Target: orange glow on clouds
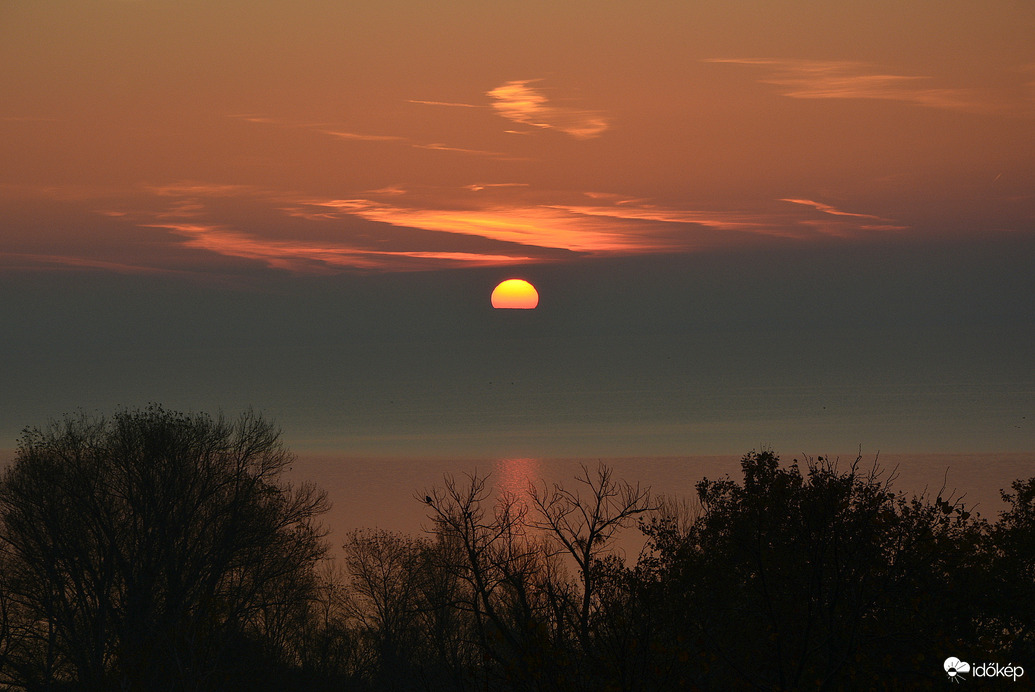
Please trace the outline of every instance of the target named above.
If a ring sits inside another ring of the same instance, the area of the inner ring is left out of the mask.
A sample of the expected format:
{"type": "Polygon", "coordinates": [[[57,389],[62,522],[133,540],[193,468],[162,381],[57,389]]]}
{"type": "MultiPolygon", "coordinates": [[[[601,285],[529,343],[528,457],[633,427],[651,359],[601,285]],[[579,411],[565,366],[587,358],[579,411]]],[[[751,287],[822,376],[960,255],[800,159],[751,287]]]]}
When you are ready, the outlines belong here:
{"type": "Polygon", "coordinates": [[[791,98],[806,99],[864,99],[897,101],[919,106],[969,112],[1022,111],[1025,105],[1002,95],[983,94],[974,89],[929,86],[932,78],[925,75],[904,75],[879,72],[865,62],[828,60],[724,59],[708,59],[712,63],[725,63],[766,68],[772,73],[761,82],[785,88],[784,95],[791,98]]]}
{"type": "Polygon", "coordinates": [[[633,237],[621,225],[595,219],[544,206],[504,206],[475,210],[421,209],[373,203],[363,200],[346,200],[324,203],[328,205],[342,204],[350,213],[374,221],[441,232],[477,236],[510,243],[583,252],[616,252],[633,253],[648,250],[651,244],[650,239],[633,237]]]}
{"type": "Polygon", "coordinates": [[[521,279],[508,279],[496,286],[491,295],[491,303],[494,308],[501,309],[533,309],[537,307],[539,300],[538,291],[528,282],[521,279]]]}
{"type": "Polygon", "coordinates": [[[486,4],[473,14],[444,3],[317,3],[303,13],[290,3],[271,3],[243,15],[226,0],[203,3],[14,3],[4,17],[0,56],[0,148],[0,264],[26,270],[78,266],[104,271],[164,271],[235,274],[258,266],[297,273],[396,271],[567,261],[606,256],[697,252],[761,242],[820,242],[895,234],[973,233],[979,227],[1031,233],[1035,94],[1035,16],[1018,2],[962,3],[940,12],[919,11],[924,3],[843,3],[817,14],[802,0],[764,18],[736,3],[655,3],[645,12],[623,3],[486,4]]]}
{"type": "MultiPolygon", "coordinates": [[[[365,192],[366,198],[336,199],[302,197],[253,186],[186,181],[145,187],[136,199],[113,200],[107,195],[68,199],[40,191],[40,198],[87,204],[97,221],[92,248],[78,265],[100,269],[126,265],[145,271],[191,271],[192,264],[208,272],[221,265],[220,259],[242,259],[290,273],[323,274],[350,271],[409,271],[456,267],[497,266],[574,260],[579,257],[692,252],[765,238],[806,239],[825,237],[847,238],[909,230],[902,222],[805,198],[773,199],[751,211],[677,208],[614,193],[583,192],[542,194],[518,183],[479,183],[453,187],[408,188],[394,184],[365,192]],[[131,261],[111,253],[135,237],[134,228],[166,234],[141,247],[131,261]]],[[[20,267],[70,266],[70,253],[54,253],[54,243],[28,233],[18,248],[20,267]]]]}
{"type": "Polygon", "coordinates": [[[538,80],[509,81],[487,93],[493,100],[492,106],[501,116],[518,123],[544,129],[555,129],[579,139],[587,139],[599,136],[608,128],[607,120],[597,113],[569,107],[559,107],[549,104],[545,93],[528,85],[538,80]]]}

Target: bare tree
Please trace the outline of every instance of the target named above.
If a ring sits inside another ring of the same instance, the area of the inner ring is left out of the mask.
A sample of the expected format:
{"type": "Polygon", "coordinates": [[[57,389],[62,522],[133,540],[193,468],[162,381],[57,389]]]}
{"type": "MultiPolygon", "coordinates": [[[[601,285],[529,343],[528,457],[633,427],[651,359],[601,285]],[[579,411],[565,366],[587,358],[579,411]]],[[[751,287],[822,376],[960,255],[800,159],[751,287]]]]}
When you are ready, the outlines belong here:
{"type": "Polygon", "coordinates": [[[327,559],[322,561],[316,569],[314,594],[310,600],[308,616],[299,622],[299,627],[291,643],[294,648],[295,659],[303,673],[317,679],[325,680],[346,678],[355,675],[360,666],[357,659],[360,648],[354,630],[348,626],[348,577],[340,561],[327,559]]]}
{"type": "Polygon", "coordinates": [[[393,686],[393,681],[411,676],[409,656],[419,647],[418,613],[420,609],[421,584],[423,580],[422,559],[425,548],[423,541],[403,534],[379,530],[354,530],[347,534],[344,544],[344,570],[348,577],[348,590],[345,602],[346,611],[370,649],[368,659],[368,675],[375,678],[382,687],[393,686]]]}
{"type": "Polygon", "coordinates": [[[324,494],[312,486],[291,487],[280,479],[293,458],[280,444],[279,430],[251,412],[234,420],[170,412],[154,404],[143,411],[123,411],[109,418],[68,417],[47,427],[24,430],[15,461],[0,480],[0,519],[12,573],[13,595],[38,621],[36,636],[44,678],[71,676],[81,689],[109,689],[116,685],[139,689],[199,689],[211,683],[211,674],[229,642],[260,636],[273,617],[271,598],[301,599],[310,582],[307,574],[324,550],[315,518],[327,508],[324,494]]]}
{"type": "Polygon", "coordinates": [[[567,689],[577,687],[587,668],[591,624],[597,592],[597,569],[603,556],[611,552],[616,533],[650,508],[649,491],[613,480],[611,470],[602,464],[594,477],[585,466],[576,481],[582,485],[573,491],[555,484],[552,492],[530,485],[525,499],[505,491],[494,495],[486,477],[471,475],[465,485],[446,475],[444,486],[416,497],[427,505],[446,560],[465,589],[468,598],[457,603],[470,614],[478,640],[474,644],[495,662],[506,684],[529,689],[567,689]],[[579,568],[582,588],[567,575],[564,556],[579,568]]]}
{"type": "Polygon", "coordinates": [[[548,651],[549,624],[553,613],[548,597],[550,590],[542,581],[556,574],[556,568],[549,566],[550,556],[542,541],[528,532],[527,506],[510,493],[503,493],[492,502],[487,477],[470,475],[465,486],[458,485],[453,476],[445,476],[445,488],[436,488],[424,497],[444,549],[441,554],[451,559],[445,564],[465,587],[457,592],[461,596],[455,605],[470,614],[477,639],[476,645],[501,666],[502,674],[510,680],[537,681],[548,675],[543,657],[548,651]]]}
{"type": "Polygon", "coordinates": [[[556,483],[551,493],[546,486],[530,485],[529,492],[538,517],[533,526],[546,532],[559,542],[565,552],[573,558],[579,570],[583,585],[581,598],[577,608],[577,633],[584,646],[588,643],[593,602],[597,587],[594,567],[602,557],[612,549],[612,541],[618,531],[632,523],[637,516],[651,509],[650,491],[613,478],[613,469],[600,462],[595,475],[591,475],[587,466],[582,464],[582,474],[575,479],[579,486],[571,491],[556,483]]]}

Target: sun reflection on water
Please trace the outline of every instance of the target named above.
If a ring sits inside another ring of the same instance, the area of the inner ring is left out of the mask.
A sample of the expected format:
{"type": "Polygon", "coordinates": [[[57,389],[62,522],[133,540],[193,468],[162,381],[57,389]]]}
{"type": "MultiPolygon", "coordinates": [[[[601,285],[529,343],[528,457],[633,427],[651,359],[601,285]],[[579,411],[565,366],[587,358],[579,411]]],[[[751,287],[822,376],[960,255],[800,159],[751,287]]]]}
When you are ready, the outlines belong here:
{"type": "Polygon", "coordinates": [[[495,464],[494,475],[496,479],[495,485],[498,492],[511,495],[519,502],[523,503],[527,502],[529,484],[535,484],[540,482],[542,478],[542,470],[540,460],[533,458],[510,458],[497,460],[495,464]]]}

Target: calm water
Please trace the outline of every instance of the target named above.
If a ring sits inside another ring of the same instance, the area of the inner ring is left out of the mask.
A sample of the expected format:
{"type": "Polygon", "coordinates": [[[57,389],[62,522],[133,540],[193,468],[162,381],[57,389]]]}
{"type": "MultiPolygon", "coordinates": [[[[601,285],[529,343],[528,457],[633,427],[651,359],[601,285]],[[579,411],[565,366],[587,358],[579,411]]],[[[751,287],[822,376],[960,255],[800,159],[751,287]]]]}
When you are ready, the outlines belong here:
{"type": "MultiPolygon", "coordinates": [[[[585,463],[594,473],[599,459],[537,459],[523,458],[469,461],[413,460],[305,456],[298,459],[291,473],[292,481],[312,480],[328,491],[333,507],[325,518],[332,543],[338,545],[344,532],[354,528],[379,528],[416,534],[429,524],[423,498],[430,488],[443,485],[444,474],[451,474],[461,482],[465,473],[489,474],[493,487],[521,493],[530,481],[575,486],[574,478],[585,463]]],[[[1008,488],[1011,480],[1035,476],[1035,453],[1029,454],[941,455],[890,455],[879,457],[880,466],[889,471],[896,468],[897,478],[892,488],[911,493],[926,490],[935,495],[943,487],[960,495],[965,493],[967,505],[976,504],[979,514],[993,520],[1004,506],[999,497],[999,488],[1008,488]]],[[[602,460],[614,469],[614,478],[651,487],[653,492],[679,498],[693,497],[696,483],[704,477],[717,478],[727,475],[740,480],[740,456],[695,456],[674,458],[623,458],[602,460]]],[[[839,457],[843,469],[854,459],[854,455],[839,457]]],[[[864,456],[862,466],[868,469],[873,462],[873,456],[864,456]]],[[[782,461],[789,463],[793,457],[783,456],[782,461]]]]}
{"type": "MultiPolygon", "coordinates": [[[[593,474],[600,460],[612,467],[616,479],[651,487],[652,492],[676,498],[693,498],[696,483],[704,477],[740,479],[740,456],[695,456],[685,457],[546,459],[522,458],[469,460],[397,459],[360,458],[326,455],[299,455],[288,477],[292,482],[313,481],[326,490],[333,505],[324,519],[332,545],[339,545],[345,532],[358,528],[377,528],[416,534],[429,524],[423,498],[431,488],[442,485],[444,474],[452,474],[462,486],[465,474],[489,475],[491,486],[520,494],[530,482],[559,483],[572,489],[584,463],[593,474]]],[[[1035,452],[1031,453],[884,455],[879,458],[880,467],[898,476],[892,488],[909,493],[929,492],[936,495],[944,485],[947,495],[953,490],[985,517],[993,521],[1004,506],[998,493],[1015,479],[1035,477],[1035,452]]],[[[623,544],[628,552],[635,552],[637,533],[633,528],[623,544]]],[[[12,450],[0,450],[0,469],[13,459],[12,450]]],[[[842,469],[854,459],[854,455],[841,455],[842,469]]],[[[873,462],[873,456],[863,456],[862,467],[868,469],[873,462]]],[[[794,456],[782,455],[782,462],[790,463],[794,456]]]]}

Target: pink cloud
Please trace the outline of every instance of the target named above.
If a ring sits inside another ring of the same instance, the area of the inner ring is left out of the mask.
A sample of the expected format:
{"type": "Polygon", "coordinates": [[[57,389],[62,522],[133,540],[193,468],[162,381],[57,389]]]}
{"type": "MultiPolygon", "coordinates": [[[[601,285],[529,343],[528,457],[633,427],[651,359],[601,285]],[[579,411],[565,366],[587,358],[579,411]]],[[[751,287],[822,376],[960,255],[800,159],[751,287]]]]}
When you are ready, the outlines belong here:
{"type": "MultiPolygon", "coordinates": [[[[387,187],[346,198],[316,198],[243,186],[188,181],[144,188],[145,196],[121,207],[110,200],[94,215],[110,224],[96,230],[110,240],[102,243],[83,241],[83,257],[64,251],[62,258],[45,260],[52,265],[76,266],[115,271],[180,271],[188,267],[219,273],[228,269],[217,258],[235,258],[294,273],[333,273],[345,271],[395,271],[556,261],[576,257],[692,252],[769,236],[802,240],[824,236],[852,237],[904,228],[893,220],[842,209],[804,197],[769,202],[751,210],[705,209],[661,205],[617,193],[538,192],[518,182],[480,183],[452,188],[387,187]],[[159,236],[134,234],[133,227],[165,232],[159,236]]],[[[9,247],[21,256],[20,263],[43,263],[48,254],[28,235],[19,247],[9,247]]]]}
{"type": "Polygon", "coordinates": [[[891,74],[875,71],[872,66],[864,62],[846,61],[791,59],[709,59],[704,62],[742,65],[764,69],[768,74],[760,82],[782,87],[784,96],[801,99],[869,99],[897,101],[926,107],[973,112],[992,112],[1000,109],[985,95],[971,89],[927,86],[933,78],[927,76],[891,74]]]}
{"type": "Polygon", "coordinates": [[[553,105],[542,91],[529,85],[539,80],[520,80],[507,82],[486,93],[493,99],[492,106],[499,115],[512,121],[538,128],[558,130],[579,139],[586,139],[599,136],[608,129],[608,122],[599,112],[579,109],[571,107],[553,105]]]}

